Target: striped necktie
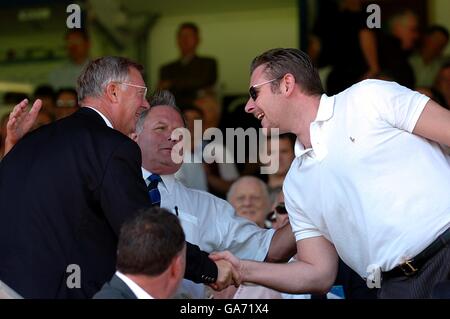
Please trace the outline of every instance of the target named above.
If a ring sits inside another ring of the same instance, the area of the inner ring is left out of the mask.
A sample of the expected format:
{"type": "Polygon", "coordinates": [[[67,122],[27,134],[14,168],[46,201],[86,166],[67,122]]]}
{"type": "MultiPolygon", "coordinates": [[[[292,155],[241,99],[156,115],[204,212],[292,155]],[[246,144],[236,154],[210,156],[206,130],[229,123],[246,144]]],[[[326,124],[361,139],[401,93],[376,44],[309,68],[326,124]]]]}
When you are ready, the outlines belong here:
{"type": "Polygon", "coordinates": [[[160,207],[161,198],[160,193],[157,186],[159,182],[163,182],[160,176],[156,174],[152,174],[146,179],[150,182],[148,186],[148,191],[150,199],[152,205],[156,205],[160,207]]]}

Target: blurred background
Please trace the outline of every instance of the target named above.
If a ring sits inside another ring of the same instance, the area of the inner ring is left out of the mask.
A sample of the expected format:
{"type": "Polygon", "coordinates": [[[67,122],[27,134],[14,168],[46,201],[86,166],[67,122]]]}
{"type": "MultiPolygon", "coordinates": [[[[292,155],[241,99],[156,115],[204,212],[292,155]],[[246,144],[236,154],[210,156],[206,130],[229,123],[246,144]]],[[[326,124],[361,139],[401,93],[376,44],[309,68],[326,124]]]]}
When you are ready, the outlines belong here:
{"type": "MultiPolygon", "coordinates": [[[[389,17],[400,9],[410,9],[417,17],[417,34],[414,38],[414,50],[419,50],[425,30],[434,24],[449,29],[450,0],[382,0],[376,1],[352,0],[233,0],[221,1],[199,0],[184,1],[180,0],[86,0],[82,1],[48,0],[21,0],[11,1],[1,0],[0,5],[0,116],[8,112],[17,101],[26,96],[32,99],[50,94],[54,104],[49,110],[58,110],[52,114],[59,118],[69,113],[57,106],[73,106],[75,102],[59,99],[60,89],[74,89],[75,83],[69,79],[77,74],[88,59],[106,55],[121,55],[136,60],[145,66],[145,80],[151,91],[159,85],[161,67],[180,57],[177,36],[179,25],[184,22],[193,22],[198,28],[200,35],[196,54],[214,58],[217,64],[217,73],[214,85],[214,97],[218,103],[218,119],[210,123],[227,128],[232,117],[236,121],[233,126],[247,127],[259,124],[251,118],[236,117],[235,111],[244,116],[241,106],[247,98],[249,78],[249,64],[255,56],[270,48],[279,47],[293,47],[302,49],[313,55],[325,83],[331,56],[339,57],[348,50],[347,44],[330,46],[328,42],[344,41],[347,36],[346,28],[339,28],[339,20],[333,19],[343,2],[352,7],[358,2],[361,16],[367,17],[366,8],[369,3],[377,3],[381,9],[382,30],[386,28],[389,17]],[[69,4],[78,4],[81,9],[81,27],[86,35],[69,37],[66,22],[73,11],[66,12],[69,4]]],[[[450,50],[446,40],[438,55],[449,56],[450,50]]]]}

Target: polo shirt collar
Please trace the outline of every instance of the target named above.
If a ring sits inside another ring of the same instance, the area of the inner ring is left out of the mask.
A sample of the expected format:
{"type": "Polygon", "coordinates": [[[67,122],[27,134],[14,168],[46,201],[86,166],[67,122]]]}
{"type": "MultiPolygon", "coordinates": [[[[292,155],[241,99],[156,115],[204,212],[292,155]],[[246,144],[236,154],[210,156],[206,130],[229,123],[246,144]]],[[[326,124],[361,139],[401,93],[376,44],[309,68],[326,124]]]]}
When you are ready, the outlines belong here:
{"type": "Polygon", "coordinates": [[[329,120],[333,115],[334,111],[334,108],[335,96],[328,97],[325,93],[321,97],[317,114],[316,118],[314,122],[321,122],[329,120]]]}

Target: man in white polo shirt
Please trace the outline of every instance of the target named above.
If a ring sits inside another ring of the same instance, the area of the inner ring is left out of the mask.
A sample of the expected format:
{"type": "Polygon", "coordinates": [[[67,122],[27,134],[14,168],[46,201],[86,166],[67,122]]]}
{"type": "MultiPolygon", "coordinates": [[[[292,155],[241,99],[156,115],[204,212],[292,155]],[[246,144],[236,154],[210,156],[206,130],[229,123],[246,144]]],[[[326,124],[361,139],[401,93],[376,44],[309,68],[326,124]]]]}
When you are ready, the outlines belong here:
{"type": "Polygon", "coordinates": [[[296,156],[284,183],[285,202],[297,244],[299,262],[287,264],[267,264],[250,261],[240,261],[228,253],[217,254],[215,258],[227,258],[239,267],[243,281],[253,282],[291,293],[314,292],[327,292],[336,275],[338,255],[363,278],[370,276],[372,285],[377,286],[383,273],[379,298],[428,298],[435,284],[448,278],[450,271],[450,249],[448,245],[450,234],[450,158],[443,153],[440,144],[450,145],[450,112],[425,96],[392,82],[367,79],[330,98],[324,94],[319,78],[307,55],[297,49],[273,49],[254,59],[251,68],[250,97],[245,110],[261,120],[262,126],[266,128],[279,127],[280,133],[291,132],[297,134],[296,156]]]}

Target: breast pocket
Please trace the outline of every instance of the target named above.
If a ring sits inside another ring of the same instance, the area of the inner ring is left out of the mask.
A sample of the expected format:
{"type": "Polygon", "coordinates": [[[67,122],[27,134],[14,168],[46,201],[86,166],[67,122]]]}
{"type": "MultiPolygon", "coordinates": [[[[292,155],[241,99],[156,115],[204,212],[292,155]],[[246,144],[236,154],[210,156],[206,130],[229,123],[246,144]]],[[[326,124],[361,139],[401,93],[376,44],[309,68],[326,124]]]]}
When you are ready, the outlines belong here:
{"type": "Polygon", "coordinates": [[[186,239],[186,241],[190,242],[192,244],[199,245],[200,234],[198,218],[182,210],[178,209],[178,217],[180,221],[182,227],[185,233],[186,239]]]}

